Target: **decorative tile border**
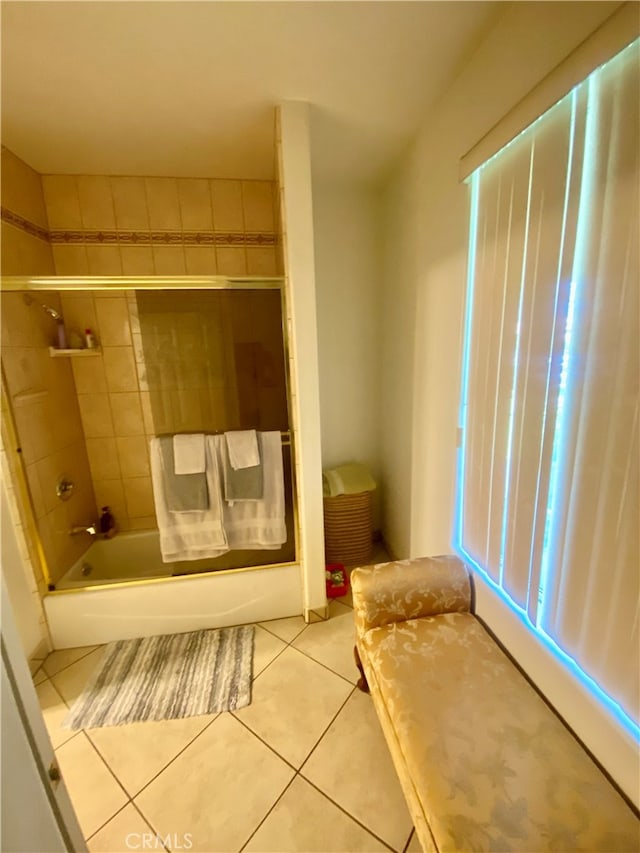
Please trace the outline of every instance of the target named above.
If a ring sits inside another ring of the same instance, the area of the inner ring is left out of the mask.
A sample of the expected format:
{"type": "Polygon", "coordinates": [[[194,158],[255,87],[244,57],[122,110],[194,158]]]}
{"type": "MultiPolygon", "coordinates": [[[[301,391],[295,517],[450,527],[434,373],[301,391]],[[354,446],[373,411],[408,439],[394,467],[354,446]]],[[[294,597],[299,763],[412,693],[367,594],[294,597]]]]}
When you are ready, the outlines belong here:
{"type": "Polygon", "coordinates": [[[134,245],[171,245],[240,247],[245,246],[275,246],[278,241],[278,234],[271,232],[193,232],[171,231],[111,231],[55,230],[49,231],[35,224],[2,206],[0,210],[1,219],[33,236],[53,244],[134,245]]]}
{"type": "Polygon", "coordinates": [[[46,229],[31,222],[23,217],[4,207],[0,207],[0,219],[5,222],[23,230],[30,235],[47,242],[49,241],[49,233],[46,229]]]}

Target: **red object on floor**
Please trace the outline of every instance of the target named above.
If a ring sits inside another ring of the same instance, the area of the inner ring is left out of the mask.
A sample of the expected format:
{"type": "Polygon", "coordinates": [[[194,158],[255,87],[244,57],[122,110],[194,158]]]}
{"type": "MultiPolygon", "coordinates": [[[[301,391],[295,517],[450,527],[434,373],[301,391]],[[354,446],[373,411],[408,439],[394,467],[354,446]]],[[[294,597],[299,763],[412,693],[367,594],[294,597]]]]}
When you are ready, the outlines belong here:
{"type": "Polygon", "coordinates": [[[326,581],[326,593],[328,598],[334,598],[342,596],[347,593],[349,584],[348,575],[343,564],[338,563],[326,564],[326,571],[325,575],[326,581]]]}

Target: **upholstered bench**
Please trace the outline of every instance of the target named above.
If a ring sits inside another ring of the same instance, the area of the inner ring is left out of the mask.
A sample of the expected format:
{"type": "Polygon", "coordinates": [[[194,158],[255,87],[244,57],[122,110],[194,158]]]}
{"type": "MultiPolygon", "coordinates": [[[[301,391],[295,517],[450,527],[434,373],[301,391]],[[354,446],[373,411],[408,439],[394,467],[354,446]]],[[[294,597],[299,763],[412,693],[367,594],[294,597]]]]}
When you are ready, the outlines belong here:
{"type": "Polygon", "coordinates": [[[455,557],[435,557],[359,568],[352,575],[357,651],[371,695],[398,774],[420,843],[425,851],[540,851],[616,853],[640,849],[640,824],[632,809],[574,737],[471,612],[471,582],[464,564],[455,557]]]}

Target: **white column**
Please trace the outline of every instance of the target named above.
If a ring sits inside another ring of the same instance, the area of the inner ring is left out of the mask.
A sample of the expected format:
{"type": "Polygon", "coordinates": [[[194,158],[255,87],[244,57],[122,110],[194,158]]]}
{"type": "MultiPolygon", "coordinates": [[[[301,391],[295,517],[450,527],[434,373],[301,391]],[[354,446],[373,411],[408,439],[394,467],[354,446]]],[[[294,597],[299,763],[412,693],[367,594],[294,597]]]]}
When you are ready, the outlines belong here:
{"type": "Polygon", "coordinates": [[[324,612],[326,601],[324,573],[324,547],[317,326],[309,114],[309,105],[302,102],[284,102],[280,107],[279,161],[282,198],[283,236],[291,366],[293,425],[296,452],[295,459],[298,497],[300,542],[305,618],[309,619],[311,610],[324,612]]]}

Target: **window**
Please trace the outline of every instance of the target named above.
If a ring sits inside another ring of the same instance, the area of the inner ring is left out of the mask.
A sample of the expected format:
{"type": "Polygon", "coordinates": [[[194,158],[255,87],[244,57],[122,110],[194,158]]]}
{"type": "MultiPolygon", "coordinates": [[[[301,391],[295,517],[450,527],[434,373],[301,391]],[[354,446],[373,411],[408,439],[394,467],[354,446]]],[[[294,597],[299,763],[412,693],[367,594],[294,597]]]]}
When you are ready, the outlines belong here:
{"type": "Polygon", "coordinates": [[[639,646],[639,339],[640,41],[635,42],[595,72],[471,175],[470,253],[461,416],[463,437],[459,463],[457,548],[554,653],[592,690],[627,729],[637,737],[640,698],[637,651],[639,646]]]}

